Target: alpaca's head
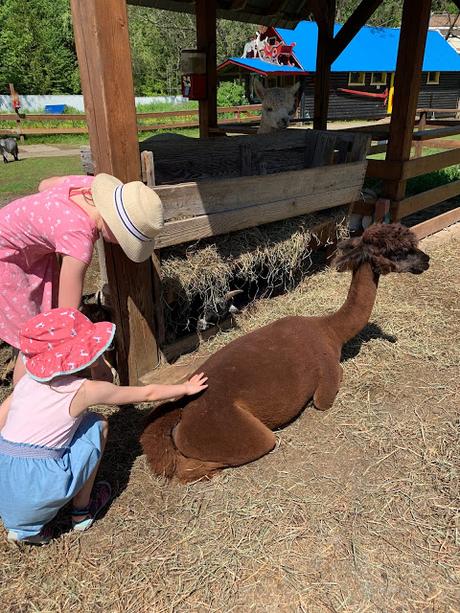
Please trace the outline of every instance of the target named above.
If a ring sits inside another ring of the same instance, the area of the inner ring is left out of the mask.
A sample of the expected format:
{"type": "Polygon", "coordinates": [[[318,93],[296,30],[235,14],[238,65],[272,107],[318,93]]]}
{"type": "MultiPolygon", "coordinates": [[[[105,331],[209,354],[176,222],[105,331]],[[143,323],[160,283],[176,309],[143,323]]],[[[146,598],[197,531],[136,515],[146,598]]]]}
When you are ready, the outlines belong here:
{"type": "Polygon", "coordinates": [[[297,104],[296,95],[300,86],[299,82],[288,88],[282,88],[278,87],[270,88],[265,88],[257,78],[254,82],[254,88],[257,95],[262,100],[262,115],[259,133],[268,133],[277,130],[287,128],[291,118],[295,113],[297,104]]]}
{"type": "Polygon", "coordinates": [[[410,229],[399,224],[375,224],[367,228],[361,236],[342,241],[338,244],[338,252],[333,263],[339,271],[355,270],[365,263],[369,263],[376,274],[384,275],[393,272],[407,272],[415,274],[420,274],[429,268],[429,256],[417,248],[418,240],[415,235],[410,229]]]}

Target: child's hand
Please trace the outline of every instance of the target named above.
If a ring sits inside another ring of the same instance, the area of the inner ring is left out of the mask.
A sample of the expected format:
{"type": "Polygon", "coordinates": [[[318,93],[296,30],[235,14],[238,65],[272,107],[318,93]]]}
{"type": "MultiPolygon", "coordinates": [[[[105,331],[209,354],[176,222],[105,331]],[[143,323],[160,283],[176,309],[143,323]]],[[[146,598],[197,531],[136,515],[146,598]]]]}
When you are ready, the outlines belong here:
{"type": "Polygon", "coordinates": [[[199,374],[195,375],[188,380],[184,385],[184,389],[185,391],[184,395],[194,395],[204,390],[208,387],[207,382],[208,379],[203,372],[199,374]]]}

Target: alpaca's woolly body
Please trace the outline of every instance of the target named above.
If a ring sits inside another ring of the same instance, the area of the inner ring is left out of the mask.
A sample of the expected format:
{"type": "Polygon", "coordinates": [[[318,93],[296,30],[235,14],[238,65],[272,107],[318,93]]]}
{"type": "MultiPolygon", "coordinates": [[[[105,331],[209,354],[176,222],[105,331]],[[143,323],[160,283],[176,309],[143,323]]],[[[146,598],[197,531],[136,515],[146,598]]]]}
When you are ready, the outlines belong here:
{"type": "Polygon", "coordinates": [[[353,278],[346,302],[336,313],[322,317],[286,317],[235,340],[208,359],[201,368],[209,378],[209,388],[198,397],[187,397],[164,407],[160,413],[154,413],[142,437],[144,450],[154,472],[186,482],[207,476],[222,468],[241,465],[259,458],[275,447],[275,437],[272,431],[282,427],[294,419],[312,398],[316,407],[323,410],[331,407],[343,378],[340,358],[342,345],[359,332],[368,322],[376,296],[379,273],[401,270],[418,273],[428,268],[428,256],[417,249],[414,234],[401,226],[370,227],[360,239],[352,239],[340,245],[341,255],[336,259],[339,269],[353,266],[353,278]]]}

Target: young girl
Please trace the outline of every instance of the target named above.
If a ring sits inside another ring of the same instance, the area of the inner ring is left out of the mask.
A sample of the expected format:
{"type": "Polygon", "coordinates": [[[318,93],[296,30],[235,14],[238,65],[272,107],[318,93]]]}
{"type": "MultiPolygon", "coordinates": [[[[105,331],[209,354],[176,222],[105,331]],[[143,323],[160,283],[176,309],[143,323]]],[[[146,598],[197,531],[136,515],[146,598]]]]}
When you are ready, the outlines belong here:
{"type": "Polygon", "coordinates": [[[26,373],[17,384],[11,397],[5,425],[0,425],[0,516],[8,533],[8,540],[45,545],[50,539],[49,529],[44,528],[67,502],[73,499],[72,522],[74,530],[83,531],[90,527],[96,516],[109,501],[111,494],[110,484],[103,482],[93,484],[107,437],[108,424],[103,416],[87,412],[88,406],[100,404],[122,404],[159,401],[199,393],[207,388],[206,377],[202,374],[196,375],[182,385],[149,385],[142,387],[119,387],[107,382],[88,380],[77,374],[93,363],[110,346],[116,326],[107,322],[92,324],[80,311],[69,308],[57,308],[41,314],[31,319],[22,330],[19,338],[21,351],[24,357],[26,373]]]}
{"type": "MultiPolygon", "coordinates": [[[[100,174],[95,177],[83,176],[54,177],[41,182],[38,193],[15,200],[0,210],[0,339],[19,349],[18,331],[30,317],[56,306],[79,308],[85,273],[92,257],[94,244],[101,235],[106,241],[119,244],[129,258],[136,262],[144,261],[153,253],[154,238],[163,225],[161,201],[155,192],[139,181],[123,184],[111,175],[100,174]],[[62,255],[62,263],[59,271],[56,254],[62,255]]],[[[17,359],[13,380],[14,385],[24,373],[23,360],[17,359]]]]}

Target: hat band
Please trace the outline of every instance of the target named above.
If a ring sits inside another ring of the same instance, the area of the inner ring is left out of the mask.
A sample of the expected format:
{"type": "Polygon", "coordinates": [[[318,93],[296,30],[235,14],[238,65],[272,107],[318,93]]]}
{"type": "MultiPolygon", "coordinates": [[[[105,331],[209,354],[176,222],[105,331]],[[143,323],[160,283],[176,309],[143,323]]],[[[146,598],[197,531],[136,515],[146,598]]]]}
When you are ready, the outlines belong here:
{"type": "Polygon", "coordinates": [[[119,185],[115,190],[114,194],[115,206],[118,214],[123,224],[128,231],[139,240],[144,242],[148,242],[152,241],[152,239],[143,234],[134,224],[128,215],[125,208],[123,200],[123,189],[124,185],[119,185]]]}

